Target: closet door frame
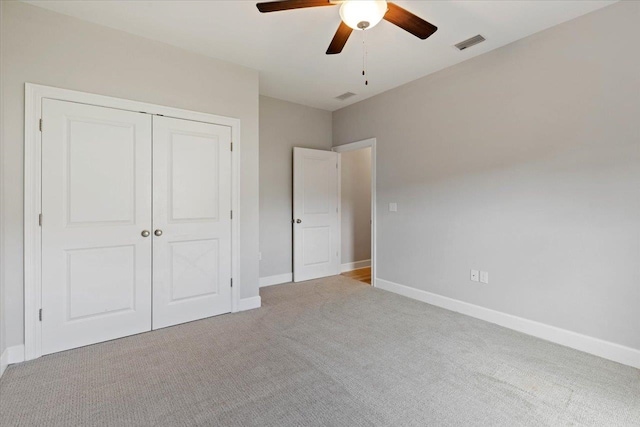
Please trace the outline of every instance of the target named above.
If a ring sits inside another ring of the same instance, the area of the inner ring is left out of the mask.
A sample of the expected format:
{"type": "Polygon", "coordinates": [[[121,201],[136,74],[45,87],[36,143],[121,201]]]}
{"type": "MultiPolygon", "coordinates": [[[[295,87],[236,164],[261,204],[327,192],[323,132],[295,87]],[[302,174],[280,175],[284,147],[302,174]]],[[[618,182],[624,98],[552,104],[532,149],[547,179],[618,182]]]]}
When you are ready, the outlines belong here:
{"type": "Polygon", "coordinates": [[[41,198],[42,194],[41,181],[42,164],[41,159],[41,129],[47,125],[41,121],[43,99],[52,99],[169,117],[227,126],[231,128],[232,151],[231,156],[231,205],[233,213],[231,236],[231,269],[234,285],[231,292],[232,312],[240,311],[240,289],[241,285],[240,270],[240,162],[241,145],[240,124],[239,119],[135,101],[58,88],[34,84],[25,83],[24,171],[24,326],[25,336],[24,359],[31,360],[42,356],[42,332],[40,318],[42,288],[41,273],[41,198]]]}

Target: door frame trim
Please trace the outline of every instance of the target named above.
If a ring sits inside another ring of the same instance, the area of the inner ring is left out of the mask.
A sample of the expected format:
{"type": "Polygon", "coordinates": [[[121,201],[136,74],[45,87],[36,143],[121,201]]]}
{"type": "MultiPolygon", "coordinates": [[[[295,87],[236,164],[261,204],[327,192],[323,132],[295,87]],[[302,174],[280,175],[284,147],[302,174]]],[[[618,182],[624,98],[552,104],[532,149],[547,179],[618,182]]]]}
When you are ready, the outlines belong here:
{"type": "Polygon", "coordinates": [[[41,133],[39,128],[42,115],[42,100],[45,98],[91,105],[202,122],[231,127],[233,146],[231,172],[232,176],[231,207],[234,213],[231,236],[232,253],[231,258],[232,265],[231,270],[234,283],[231,294],[231,312],[240,311],[240,287],[242,282],[240,278],[240,183],[241,132],[240,119],[221,116],[130,100],[41,85],[26,83],[25,88],[24,168],[24,322],[25,360],[35,359],[42,355],[41,340],[42,336],[41,323],[38,319],[41,306],[41,229],[39,225],[39,215],[41,211],[41,133]]]}
{"type": "MultiPolygon", "coordinates": [[[[332,147],[332,151],[339,153],[371,147],[371,217],[372,221],[371,226],[371,286],[377,287],[376,281],[377,265],[377,255],[376,210],[376,148],[377,142],[375,137],[332,147]]],[[[339,187],[339,208],[340,214],[339,218],[340,248],[341,246],[342,231],[341,226],[341,172],[341,158],[339,161],[339,173],[338,177],[339,187]]]]}

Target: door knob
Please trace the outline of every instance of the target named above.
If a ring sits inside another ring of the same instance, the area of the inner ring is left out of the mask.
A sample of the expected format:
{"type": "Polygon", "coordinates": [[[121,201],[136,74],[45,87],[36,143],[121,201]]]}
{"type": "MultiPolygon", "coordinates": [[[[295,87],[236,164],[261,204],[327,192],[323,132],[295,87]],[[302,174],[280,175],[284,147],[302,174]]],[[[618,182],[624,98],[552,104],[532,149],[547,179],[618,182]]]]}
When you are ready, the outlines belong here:
{"type": "Polygon", "coordinates": [[[157,229],[154,231],[154,235],[159,237],[160,236],[164,233],[163,232],[161,229],[157,229]]]}
{"type": "Polygon", "coordinates": [[[150,234],[151,233],[147,230],[143,230],[141,233],[142,237],[146,237],[145,238],[149,236],[150,234]]]}
{"type": "Polygon", "coordinates": [[[296,223],[300,224],[302,221],[301,219],[296,219],[296,223]]]}

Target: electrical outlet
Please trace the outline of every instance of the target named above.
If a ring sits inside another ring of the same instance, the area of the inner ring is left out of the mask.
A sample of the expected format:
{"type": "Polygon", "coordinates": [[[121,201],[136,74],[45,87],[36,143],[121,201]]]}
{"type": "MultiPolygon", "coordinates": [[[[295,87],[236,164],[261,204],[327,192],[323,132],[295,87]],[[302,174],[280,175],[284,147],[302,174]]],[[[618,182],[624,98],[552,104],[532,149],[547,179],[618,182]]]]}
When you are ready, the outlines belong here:
{"type": "Polygon", "coordinates": [[[479,280],[479,271],[477,270],[471,270],[470,276],[470,280],[476,282],[480,281],[479,280]]]}
{"type": "Polygon", "coordinates": [[[389,211],[392,212],[397,212],[397,203],[389,203],[389,211]]]}
{"type": "Polygon", "coordinates": [[[480,271],[480,282],[484,284],[488,284],[489,282],[489,273],[485,271],[480,271]]]}

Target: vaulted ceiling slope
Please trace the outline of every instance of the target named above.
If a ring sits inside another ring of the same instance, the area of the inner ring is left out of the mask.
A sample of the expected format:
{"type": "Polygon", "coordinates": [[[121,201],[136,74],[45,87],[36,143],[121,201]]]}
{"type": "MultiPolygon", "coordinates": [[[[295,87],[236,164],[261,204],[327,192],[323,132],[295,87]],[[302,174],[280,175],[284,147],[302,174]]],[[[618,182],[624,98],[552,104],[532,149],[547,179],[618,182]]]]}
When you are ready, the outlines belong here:
{"type": "Polygon", "coordinates": [[[266,14],[260,14],[253,1],[67,1],[45,0],[28,3],[88,21],[166,43],[191,51],[259,70],[261,94],[331,111],[341,108],[540,31],[614,3],[610,0],[576,1],[507,1],[399,1],[395,3],[436,25],[439,30],[426,40],[421,40],[385,21],[365,32],[354,32],[340,55],[324,55],[340,21],[338,7],[322,7],[266,14]],[[454,44],[478,34],[484,36],[487,41],[462,51],[455,49],[454,44]],[[366,87],[361,73],[363,59],[363,35],[367,48],[367,71],[369,83],[366,87]],[[357,94],[343,101],[334,98],[346,92],[357,94]]]}

